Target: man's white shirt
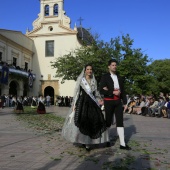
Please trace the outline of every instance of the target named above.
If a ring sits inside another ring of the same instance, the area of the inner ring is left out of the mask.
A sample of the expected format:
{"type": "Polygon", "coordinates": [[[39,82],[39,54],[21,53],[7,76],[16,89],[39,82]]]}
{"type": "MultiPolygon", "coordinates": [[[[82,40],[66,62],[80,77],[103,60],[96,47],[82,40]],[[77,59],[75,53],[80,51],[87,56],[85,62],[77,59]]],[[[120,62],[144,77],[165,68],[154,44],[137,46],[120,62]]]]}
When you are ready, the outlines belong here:
{"type": "Polygon", "coordinates": [[[120,89],[118,80],[117,75],[111,73],[111,77],[114,83],[114,89],[120,89]]]}

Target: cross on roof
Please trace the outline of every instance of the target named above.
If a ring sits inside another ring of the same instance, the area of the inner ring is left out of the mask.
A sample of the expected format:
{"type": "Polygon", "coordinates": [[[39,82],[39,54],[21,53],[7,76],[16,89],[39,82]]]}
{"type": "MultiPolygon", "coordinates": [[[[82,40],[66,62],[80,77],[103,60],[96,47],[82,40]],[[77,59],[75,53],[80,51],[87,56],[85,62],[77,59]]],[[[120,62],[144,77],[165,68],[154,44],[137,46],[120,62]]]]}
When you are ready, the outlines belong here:
{"type": "Polygon", "coordinates": [[[80,22],[80,26],[82,26],[82,21],[85,20],[80,17],[78,20],[80,22]]]}

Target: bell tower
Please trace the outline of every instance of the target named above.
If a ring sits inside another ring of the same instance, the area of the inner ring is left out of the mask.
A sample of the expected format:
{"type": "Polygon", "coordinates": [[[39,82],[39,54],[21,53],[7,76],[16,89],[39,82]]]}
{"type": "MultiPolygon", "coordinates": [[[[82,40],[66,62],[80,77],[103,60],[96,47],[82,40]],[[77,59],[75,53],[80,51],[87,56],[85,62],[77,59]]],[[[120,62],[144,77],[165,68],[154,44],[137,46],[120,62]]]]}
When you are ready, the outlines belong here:
{"type": "Polygon", "coordinates": [[[75,81],[73,80],[66,81],[64,86],[62,83],[61,79],[55,76],[55,72],[51,65],[51,61],[54,61],[55,59],[68,53],[68,51],[79,48],[81,45],[77,37],[78,32],[75,27],[74,29],[70,28],[70,18],[66,16],[64,9],[64,0],[39,0],[40,6],[40,11],[37,18],[33,22],[33,28],[31,31],[27,30],[26,36],[33,40],[34,43],[32,47],[34,50],[34,57],[32,65],[32,69],[36,74],[36,78],[34,84],[34,92],[41,94],[46,95],[45,89],[51,89],[53,94],[53,99],[57,95],[62,95],[66,96],[68,95],[72,96],[72,91],[69,89],[74,89],[75,81]]]}
{"type": "Polygon", "coordinates": [[[46,16],[51,16],[51,17],[53,16],[62,17],[60,16],[66,12],[63,10],[63,2],[64,4],[63,0],[40,0],[40,12],[41,16],[48,17],[46,16]]]}
{"type": "Polygon", "coordinates": [[[53,23],[58,23],[68,28],[70,28],[70,18],[65,15],[64,7],[64,0],[40,0],[40,14],[39,12],[38,17],[33,23],[33,30],[34,30],[42,26],[42,24],[53,23]]]}

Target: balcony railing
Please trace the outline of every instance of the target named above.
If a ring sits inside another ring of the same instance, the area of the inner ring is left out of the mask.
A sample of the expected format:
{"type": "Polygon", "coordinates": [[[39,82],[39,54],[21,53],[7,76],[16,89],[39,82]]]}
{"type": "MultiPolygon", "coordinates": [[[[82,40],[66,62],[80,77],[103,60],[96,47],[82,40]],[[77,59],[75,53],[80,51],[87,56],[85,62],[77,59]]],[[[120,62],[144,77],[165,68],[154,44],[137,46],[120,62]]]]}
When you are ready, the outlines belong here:
{"type": "MultiPolygon", "coordinates": [[[[17,74],[21,76],[28,77],[29,73],[30,72],[28,72],[23,69],[19,69],[13,68],[10,66],[9,67],[9,74],[12,73],[17,74]]],[[[2,72],[2,67],[4,66],[0,65],[0,72],[2,72]]],[[[37,78],[36,77],[35,74],[31,74],[33,75],[33,79],[37,78]]]]}

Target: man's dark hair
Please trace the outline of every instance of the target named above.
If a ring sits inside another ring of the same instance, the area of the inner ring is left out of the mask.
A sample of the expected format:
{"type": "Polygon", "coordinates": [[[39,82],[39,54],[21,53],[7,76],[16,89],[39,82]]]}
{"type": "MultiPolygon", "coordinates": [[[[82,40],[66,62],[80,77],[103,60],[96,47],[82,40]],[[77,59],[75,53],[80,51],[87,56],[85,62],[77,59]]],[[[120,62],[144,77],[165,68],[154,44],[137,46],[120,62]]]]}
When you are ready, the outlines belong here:
{"type": "Polygon", "coordinates": [[[118,64],[118,63],[116,59],[110,59],[108,62],[108,66],[112,65],[110,64],[114,62],[117,64],[118,64]]]}

